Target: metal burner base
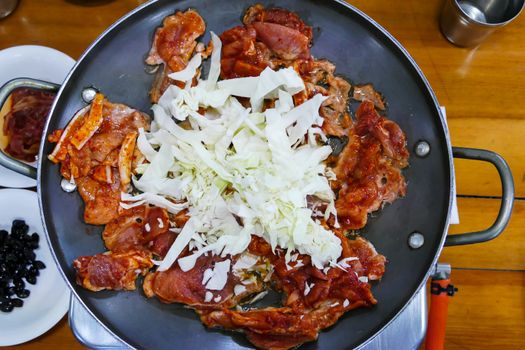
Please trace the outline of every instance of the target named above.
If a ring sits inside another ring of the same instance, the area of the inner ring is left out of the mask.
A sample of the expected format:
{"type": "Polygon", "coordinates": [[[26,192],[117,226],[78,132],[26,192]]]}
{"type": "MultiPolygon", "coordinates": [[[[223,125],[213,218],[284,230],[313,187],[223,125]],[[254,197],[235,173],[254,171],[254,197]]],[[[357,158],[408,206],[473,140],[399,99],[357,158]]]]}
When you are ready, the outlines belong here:
{"type": "MultiPolygon", "coordinates": [[[[394,350],[418,349],[425,336],[427,323],[427,304],[426,289],[422,288],[402,313],[384,330],[369,342],[359,349],[364,350],[387,349],[394,350]]],[[[129,347],[122,343],[96,321],[72,295],[69,313],[69,323],[73,333],[79,342],[90,349],[104,350],[129,349],[129,347]]]]}

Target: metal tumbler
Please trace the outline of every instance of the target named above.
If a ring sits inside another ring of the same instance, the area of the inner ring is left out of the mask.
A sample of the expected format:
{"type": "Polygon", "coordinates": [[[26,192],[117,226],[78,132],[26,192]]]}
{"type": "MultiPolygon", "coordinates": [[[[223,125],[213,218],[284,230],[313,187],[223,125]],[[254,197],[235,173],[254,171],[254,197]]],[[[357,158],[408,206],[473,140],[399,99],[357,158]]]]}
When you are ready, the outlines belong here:
{"type": "Polygon", "coordinates": [[[442,33],[451,43],[461,47],[471,47],[479,44],[494,31],[498,28],[502,27],[509,23],[519,15],[525,5],[525,0],[446,0],[440,18],[440,25],[442,33]]]}
{"type": "Polygon", "coordinates": [[[12,13],[16,7],[18,3],[18,0],[0,0],[0,19],[5,17],[12,13]]]}

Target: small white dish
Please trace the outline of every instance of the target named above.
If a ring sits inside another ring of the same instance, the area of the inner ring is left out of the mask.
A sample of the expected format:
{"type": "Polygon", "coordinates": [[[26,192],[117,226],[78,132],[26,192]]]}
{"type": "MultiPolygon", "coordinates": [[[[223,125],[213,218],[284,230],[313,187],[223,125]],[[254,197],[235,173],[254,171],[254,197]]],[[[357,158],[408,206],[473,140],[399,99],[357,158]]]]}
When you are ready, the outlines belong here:
{"type": "Polygon", "coordinates": [[[0,194],[0,229],[6,229],[9,233],[13,219],[23,219],[30,228],[30,233],[36,232],[40,235],[39,247],[35,252],[38,260],[43,261],[47,268],[40,270],[36,285],[26,284],[26,289],[30,289],[30,296],[24,300],[23,307],[14,309],[11,313],[0,312],[0,346],[8,346],[23,343],[38,337],[53,327],[65,315],[69,308],[70,292],[58,269],[45,236],[39,211],[37,194],[32,191],[20,189],[1,189],[0,194]]]}
{"type": "MultiPolygon", "coordinates": [[[[8,48],[0,51],[0,87],[12,79],[25,77],[43,80],[59,84],[61,84],[73,66],[75,62],[71,57],[57,50],[48,47],[32,45],[25,45],[8,48]]],[[[0,186],[19,188],[24,188],[37,186],[35,180],[19,174],[1,166],[0,167],[0,186]]]]}

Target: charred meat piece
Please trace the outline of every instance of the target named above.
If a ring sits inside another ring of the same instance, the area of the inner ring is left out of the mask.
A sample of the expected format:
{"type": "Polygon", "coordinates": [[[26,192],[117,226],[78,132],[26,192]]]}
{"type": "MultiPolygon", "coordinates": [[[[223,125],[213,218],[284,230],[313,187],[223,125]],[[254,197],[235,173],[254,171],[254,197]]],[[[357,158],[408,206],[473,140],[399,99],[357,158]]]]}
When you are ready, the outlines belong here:
{"type": "MultiPolygon", "coordinates": [[[[94,100],[92,106],[80,110],[65,129],[56,132],[50,136],[50,141],[58,143],[49,158],[53,162],[61,164],[61,173],[64,178],[76,183],[80,193],[86,205],[84,215],[85,222],[89,224],[106,224],[117,217],[122,185],[119,170],[122,161],[120,151],[123,143],[129,135],[136,135],[138,128],[149,129],[149,117],[138,111],[121,104],[113,104],[102,97],[94,100]]],[[[133,157],[133,152],[125,152],[126,157],[133,157]]],[[[123,169],[128,171],[127,176],[130,177],[130,167],[123,169]]]]}
{"type": "Polygon", "coordinates": [[[135,290],[135,283],[136,277],[140,274],[144,275],[153,265],[151,261],[151,255],[142,251],[131,251],[120,254],[109,252],[92,256],[85,256],[77,258],[73,264],[77,272],[77,284],[91,291],[110,290],[135,290]]]}
{"type": "Polygon", "coordinates": [[[149,65],[163,65],[157,74],[152,88],[150,92],[151,102],[156,103],[162,94],[172,82],[168,77],[170,73],[179,71],[185,68],[197,45],[197,38],[201,36],[205,30],[205,23],[201,16],[194,10],[188,10],[184,12],[179,11],[173,15],[166,17],[163,22],[163,26],[156,30],[152,47],[145,62],[149,65]]]}
{"type": "Polygon", "coordinates": [[[400,170],[407,166],[409,154],[406,148],[406,139],[404,134],[396,123],[379,115],[370,101],[366,101],[361,103],[356,113],[357,122],[352,129],[349,138],[349,142],[341,154],[334,169],[337,179],[335,185],[339,190],[336,205],[340,224],[346,229],[356,229],[364,227],[367,221],[367,214],[378,209],[385,203],[391,203],[400,196],[404,196],[406,192],[406,182],[400,170]]]}

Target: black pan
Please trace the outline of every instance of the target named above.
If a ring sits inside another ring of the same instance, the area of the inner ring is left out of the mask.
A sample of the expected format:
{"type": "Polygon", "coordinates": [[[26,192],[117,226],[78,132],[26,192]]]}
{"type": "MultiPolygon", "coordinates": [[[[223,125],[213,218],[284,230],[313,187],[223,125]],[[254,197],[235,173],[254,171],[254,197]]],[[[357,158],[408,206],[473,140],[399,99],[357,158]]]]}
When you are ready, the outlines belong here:
{"type": "MultiPolygon", "coordinates": [[[[349,312],[334,326],[320,334],[318,342],[305,344],[304,348],[336,349],[356,347],[370,340],[397,315],[425,283],[445,242],[451,203],[451,193],[453,181],[452,152],[439,104],[427,81],[413,60],[395,39],[369,17],[346,3],[338,1],[305,0],[299,1],[279,1],[278,6],[295,11],[314,28],[313,56],[327,58],[336,64],[338,73],[357,83],[373,83],[376,89],[383,93],[388,103],[388,117],[397,122],[406,133],[411,154],[409,167],[404,171],[408,184],[408,194],[374,215],[361,234],[372,242],[378,250],[388,258],[387,272],[381,282],[373,284],[373,292],[379,303],[371,309],[361,309],[349,312]],[[408,239],[412,232],[420,232],[424,237],[424,244],[418,249],[409,248],[408,239]]],[[[87,225],[82,221],[83,205],[78,193],[66,193],[61,190],[59,168],[46,159],[53,146],[47,141],[41,145],[38,169],[38,189],[43,220],[56,259],[73,292],[94,317],[121,340],[135,348],[162,349],[180,348],[229,349],[251,347],[242,335],[207,329],[200,323],[195,313],[178,304],[166,305],[155,299],[146,299],[140,289],[135,292],[89,292],[77,286],[72,262],[77,256],[96,254],[105,250],[100,234],[103,227],[87,225]]],[[[253,4],[254,0],[222,1],[207,0],[193,1],[158,0],[145,4],[122,18],[105,32],[81,57],[60,89],[44,134],[65,126],[76,111],[86,105],[81,98],[83,89],[92,86],[100,90],[112,101],[122,103],[149,113],[148,91],[154,77],[147,73],[143,61],[151,45],[155,29],[166,15],[192,7],[199,11],[207,23],[207,29],[219,33],[238,24],[245,9],[253,4]]],[[[509,169],[504,160],[492,152],[468,149],[455,149],[456,156],[490,161],[496,165],[501,174],[504,192],[500,214],[493,227],[480,233],[446,238],[448,244],[464,244],[490,239],[498,235],[507,224],[512,207],[513,185],[509,169]]],[[[14,163],[10,158],[0,154],[0,160],[9,167],[28,174],[30,170],[14,163]]],[[[4,99],[10,88],[20,85],[21,81],[13,81],[3,92],[4,99]]],[[[44,83],[32,82],[33,86],[54,88],[44,83]]],[[[260,1],[267,6],[275,6],[276,2],[260,1]]],[[[210,40],[207,33],[203,41],[210,40]]]]}

